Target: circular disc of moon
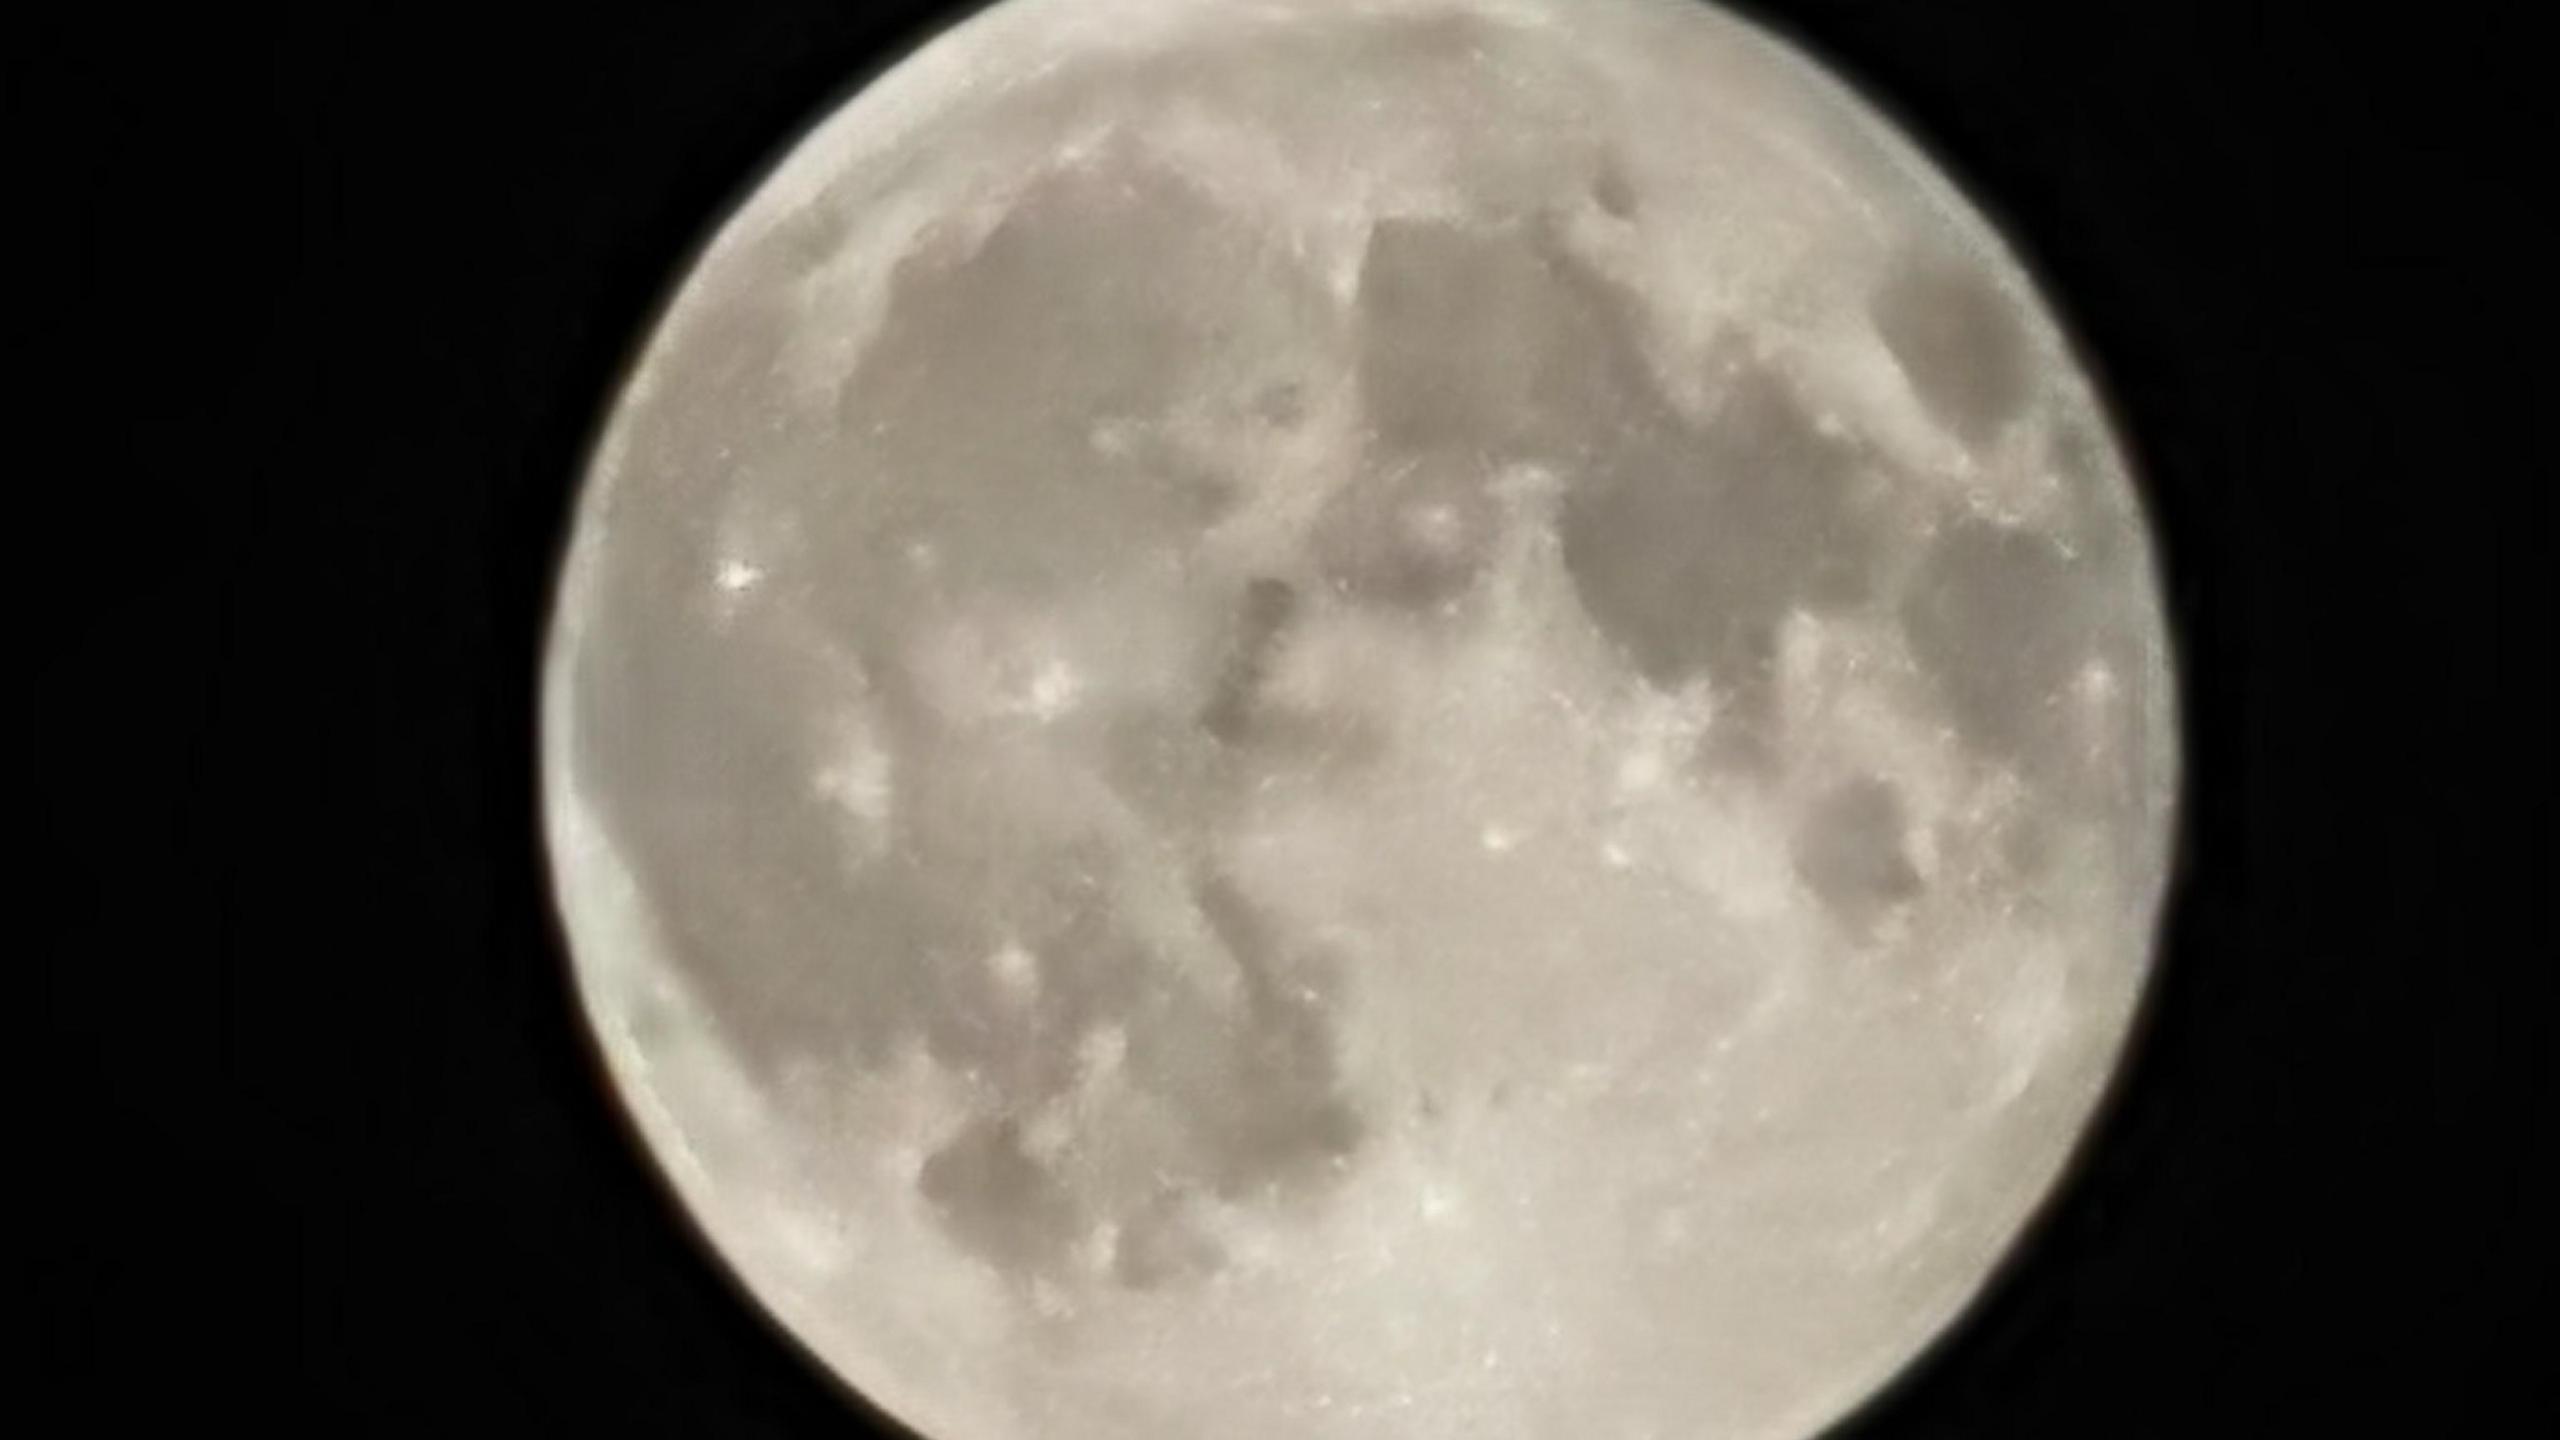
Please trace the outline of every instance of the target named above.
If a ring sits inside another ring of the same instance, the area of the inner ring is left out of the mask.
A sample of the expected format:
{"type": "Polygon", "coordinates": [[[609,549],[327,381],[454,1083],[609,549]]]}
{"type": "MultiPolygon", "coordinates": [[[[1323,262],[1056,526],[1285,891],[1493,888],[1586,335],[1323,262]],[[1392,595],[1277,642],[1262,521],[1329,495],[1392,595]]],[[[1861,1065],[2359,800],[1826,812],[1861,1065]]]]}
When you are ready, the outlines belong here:
{"type": "Polygon", "coordinates": [[[2147,525],[2093,389],[2019,262],[1915,147],[1805,58],[1720,11],[1668,0],[1007,0],[937,38],[820,123],[721,227],[673,297],[601,433],[573,528],[544,677],[546,822],[576,978],[614,1083],[699,1227],[756,1300],[838,1378],[931,1440],[1676,1440],[1813,1435],[1886,1385],[1967,1307],[2057,1180],[2115,1068],[2149,968],[2177,778],[2170,673],[2147,525]]]}

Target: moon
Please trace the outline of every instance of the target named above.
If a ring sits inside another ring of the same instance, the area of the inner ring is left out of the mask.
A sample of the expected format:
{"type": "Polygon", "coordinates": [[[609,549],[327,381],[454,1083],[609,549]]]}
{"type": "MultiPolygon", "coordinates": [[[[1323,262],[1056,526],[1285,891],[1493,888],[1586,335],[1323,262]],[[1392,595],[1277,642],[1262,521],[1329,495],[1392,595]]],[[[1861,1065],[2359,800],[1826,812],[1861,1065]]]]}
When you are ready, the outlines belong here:
{"type": "Polygon", "coordinates": [[[2171,672],[2148,526],[2095,390],[2029,275],[1985,219],[1873,107],[1783,43],[1706,5],[1644,0],[1006,0],[938,36],[823,120],[732,213],[680,283],[610,412],[587,471],[551,622],[542,719],[547,840],[579,992],[621,1101],[702,1231],[754,1299],[831,1374],[930,1440],[1804,1437],[1853,1412],[1962,1315],[2057,1181],[2117,1064],[2149,970],[2178,782],[2171,672]]]}

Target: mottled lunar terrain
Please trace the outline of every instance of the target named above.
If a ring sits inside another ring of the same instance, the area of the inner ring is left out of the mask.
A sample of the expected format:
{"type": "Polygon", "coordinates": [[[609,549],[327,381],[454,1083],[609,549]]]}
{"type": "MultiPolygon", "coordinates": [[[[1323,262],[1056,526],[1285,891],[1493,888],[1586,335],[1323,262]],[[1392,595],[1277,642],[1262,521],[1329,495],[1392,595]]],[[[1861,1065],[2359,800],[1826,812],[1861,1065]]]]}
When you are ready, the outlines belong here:
{"type": "Polygon", "coordinates": [[[717,233],[646,347],[594,454],[558,601],[544,712],[548,825],[580,988],[620,1090],[677,1189],[749,1290],[835,1374],[934,1440],[1802,1437],[1856,1406],[1961,1312],[2049,1189],[2114,1067],[2148,967],[2175,776],[2169,673],[2145,524],[2091,389],[2017,261],[1913,148],[1805,60],[1714,10],[1664,0],[1012,0],[942,36],[823,122],[717,233]]]}

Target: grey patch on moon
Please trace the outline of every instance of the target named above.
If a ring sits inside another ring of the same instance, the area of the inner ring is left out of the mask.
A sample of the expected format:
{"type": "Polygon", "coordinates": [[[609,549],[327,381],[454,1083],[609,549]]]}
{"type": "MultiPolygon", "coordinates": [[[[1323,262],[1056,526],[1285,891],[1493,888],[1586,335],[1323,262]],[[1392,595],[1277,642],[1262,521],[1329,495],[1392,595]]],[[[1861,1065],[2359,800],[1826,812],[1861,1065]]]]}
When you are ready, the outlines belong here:
{"type": "Polygon", "coordinates": [[[1439,450],[1418,453],[1383,467],[1376,482],[1346,488],[1336,496],[1311,541],[1329,582],[1339,591],[1380,606],[1427,613],[1463,596],[1492,559],[1501,519],[1493,488],[1496,476],[1480,456],[1461,451],[1439,450]]]}
{"type": "Polygon", "coordinates": [[[1801,876],[1834,912],[1854,924],[1870,923],[1879,913],[1915,895],[1923,881],[1908,854],[1908,822],[1900,795],[1882,780],[1868,777],[1842,783],[1818,801],[1798,832],[1793,853],[1801,876]]]}
{"type": "Polygon", "coordinates": [[[1988,440],[2023,407],[2030,393],[2032,359],[2003,296],[1976,265],[1960,257],[1915,257],[1898,266],[1876,295],[1873,314],[1877,329],[1919,398],[1951,429],[1971,443],[1988,440]]]}
{"type": "Polygon", "coordinates": [[[1735,753],[1761,754],[1767,747],[1778,630],[1791,614],[1853,606],[1866,598],[1875,562],[1872,532],[1884,519],[1860,507],[1860,459],[1853,449],[1822,435],[1791,392],[1763,371],[1747,368],[1724,392],[1712,416],[1666,428],[1594,469],[1592,481],[1569,494],[1560,523],[1566,563],[1589,614],[1651,682],[1670,689],[1702,676],[1721,684],[1727,708],[1720,740],[1735,753]]]}
{"type": "Polygon", "coordinates": [[[2175,777],[2165,642],[2140,514],[2087,382],[2000,243],[1908,146],[1796,56],[1706,7],[1640,1],[1008,0],[933,42],[823,123],[728,223],[686,280],[605,429],[580,503],[545,677],[546,817],[581,996],[641,1132],[745,1286],[832,1372],[932,1438],[1807,1435],[1862,1403],[1961,1313],[2058,1175],[2114,1064],[2147,970],[2175,777]]]}

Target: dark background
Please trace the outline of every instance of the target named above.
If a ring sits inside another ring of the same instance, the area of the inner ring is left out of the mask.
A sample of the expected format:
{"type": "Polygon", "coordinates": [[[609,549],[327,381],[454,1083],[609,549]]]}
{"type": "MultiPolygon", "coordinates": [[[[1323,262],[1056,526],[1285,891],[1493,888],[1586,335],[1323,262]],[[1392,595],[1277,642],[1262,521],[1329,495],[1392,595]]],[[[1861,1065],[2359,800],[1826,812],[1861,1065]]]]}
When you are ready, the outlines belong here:
{"type": "MultiPolygon", "coordinates": [[[[41,1337],[32,1365],[94,1428],[162,1407],[345,1434],[861,1435],[867,1430],[698,1252],[592,1079],[549,917],[534,822],[533,678],[546,586],[590,426],[656,301],[725,201],[832,97],[916,37],[941,6],[736,0],[696,4],[396,5],[18,12],[7,24],[12,346],[37,377],[13,417],[18,573],[42,574],[19,625],[70,641],[17,699],[46,729],[28,767],[60,790],[30,827],[65,879],[38,881],[41,1072],[19,1092],[47,1160],[18,1177],[47,1215],[19,1232],[41,1337]]],[[[2346,5],[2020,0],[1809,0],[1757,7],[1909,122],[2032,257],[2111,388],[2161,522],[2189,708],[2185,863],[2143,1046],[2073,1188],[1973,1320],[1850,1433],[1883,1436],[2476,1435],[2553,1429],[2553,1372],[2526,1328],[2549,1319],[2551,1066],[2549,512],[2547,238],[2522,220],[2550,162],[2509,156],[2531,105],[2520,45],[2460,4],[2357,22],[2346,5]]]]}

